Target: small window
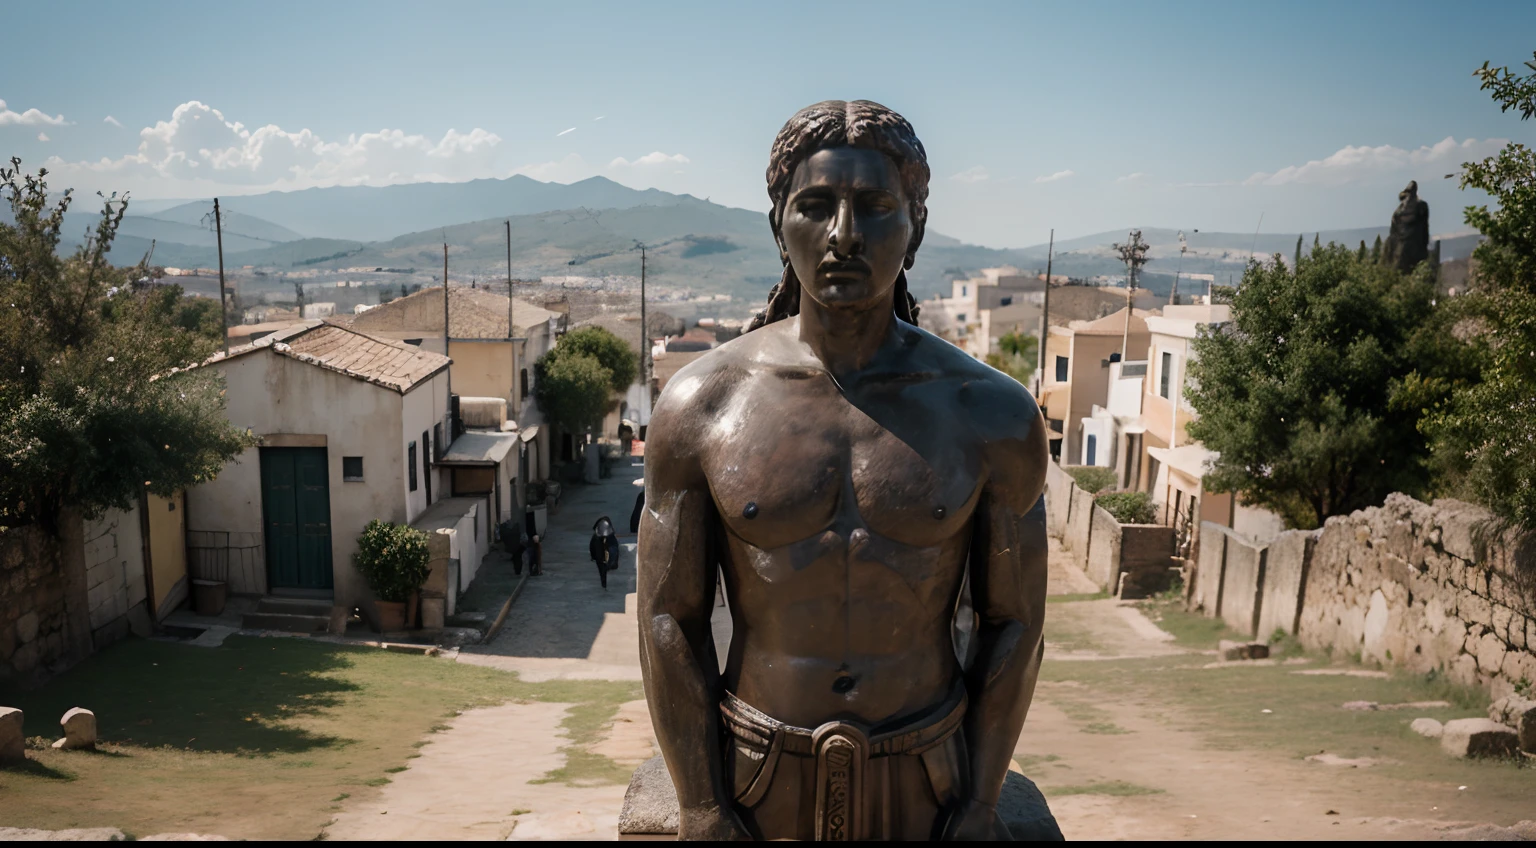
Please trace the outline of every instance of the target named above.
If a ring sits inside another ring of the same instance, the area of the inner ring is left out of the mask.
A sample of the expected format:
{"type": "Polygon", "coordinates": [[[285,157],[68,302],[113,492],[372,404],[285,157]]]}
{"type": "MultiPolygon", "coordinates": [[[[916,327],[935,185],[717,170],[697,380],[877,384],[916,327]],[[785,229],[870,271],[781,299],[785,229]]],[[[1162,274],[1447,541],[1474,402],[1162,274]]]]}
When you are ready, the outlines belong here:
{"type": "Polygon", "coordinates": [[[405,344],[416,346],[421,346],[423,339],[419,338],[415,339],[408,339],[404,340],[405,344]]]}
{"type": "Polygon", "coordinates": [[[1060,356],[1055,357],[1055,380],[1058,382],[1066,382],[1068,378],[1068,357],[1060,356]]]}
{"type": "Polygon", "coordinates": [[[529,395],[529,391],[528,370],[524,367],[520,372],[520,399],[526,399],[529,395]]]}
{"type": "Polygon", "coordinates": [[[432,433],[433,435],[431,442],[435,453],[432,454],[435,459],[441,459],[443,454],[442,426],[440,423],[434,425],[432,433]]]}
{"type": "Polygon", "coordinates": [[[1013,299],[1010,295],[1009,297],[1004,297],[1000,299],[1000,306],[1009,306],[1013,303],[1013,299]]]}
{"type": "Polygon", "coordinates": [[[418,488],[418,479],[416,463],[417,457],[417,443],[413,441],[408,444],[408,453],[407,460],[409,491],[415,492],[418,488]]]}
{"type": "MultiPolygon", "coordinates": [[[[968,297],[968,286],[961,286],[961,297],[968,297]]],[[[962,319],[963,321],[963,316],[962,319]]]]}
{"type": "Polygon", "coordinates": [[[1159,384],[1159,395],[1164,398],[1170,398],[1170,379],[1172,367],[1172,353],[1164,351],[1161,356],[1161,364],[1159,384]]]}
{"type": "Polygon", "coordinates": [[[344,482],[360,482],[364,480],[363,461],[363,457],[349,456],[344,456],[342,460],[342,474],[344,482]]]}
{"type": "Polygon", "coordinates": [[[432,503],[432,477],[429,465],[430,460],[434,456],[433,451],[434,447],[428,433],[424,431],[421,436],[422,444],[421,472],[425,480],[426,495],[428,503],[432,503]]]}

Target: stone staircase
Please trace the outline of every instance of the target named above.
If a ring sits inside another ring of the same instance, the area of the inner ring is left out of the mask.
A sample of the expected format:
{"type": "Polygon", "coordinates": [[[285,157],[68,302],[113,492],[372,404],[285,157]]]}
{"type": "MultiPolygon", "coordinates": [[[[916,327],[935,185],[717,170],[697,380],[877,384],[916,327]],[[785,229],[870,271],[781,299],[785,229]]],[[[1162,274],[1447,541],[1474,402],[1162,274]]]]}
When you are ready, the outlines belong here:
{"type": "Polygon", "coordinates": [[[337,622],[344,626],[345,619],[343,608],[333,606],[326,600],[297,599],[266,597],[259,601],[255,610],[242,616],[242,629],[312,634],[339,631],[332,623],[337,622]]]}

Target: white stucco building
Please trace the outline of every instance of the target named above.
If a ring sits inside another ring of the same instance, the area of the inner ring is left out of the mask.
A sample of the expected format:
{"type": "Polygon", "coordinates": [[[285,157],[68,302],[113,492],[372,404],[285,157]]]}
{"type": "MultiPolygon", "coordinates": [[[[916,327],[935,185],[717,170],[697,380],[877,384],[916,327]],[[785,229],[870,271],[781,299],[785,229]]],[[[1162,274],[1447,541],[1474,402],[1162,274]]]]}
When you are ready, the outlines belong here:
{"type": "Polygon", "coordinates": [[[186,491],[186,529],[210,546],[204,555],[221,556],[215,540],[222,540],[230,593],[326,599],[349,608],[369,601],[368,589],[352,564],[357,537],[371,519],[410,524],[436,502],[452,496],[452,476],[433,462],[445,448],[449,358],[439,353],[311,320],[215,356],[200,367],[217,369],[226,380],[226,414],[232,425],[258,435],[262,442],[227,465],[214,480],[186,491]]]}

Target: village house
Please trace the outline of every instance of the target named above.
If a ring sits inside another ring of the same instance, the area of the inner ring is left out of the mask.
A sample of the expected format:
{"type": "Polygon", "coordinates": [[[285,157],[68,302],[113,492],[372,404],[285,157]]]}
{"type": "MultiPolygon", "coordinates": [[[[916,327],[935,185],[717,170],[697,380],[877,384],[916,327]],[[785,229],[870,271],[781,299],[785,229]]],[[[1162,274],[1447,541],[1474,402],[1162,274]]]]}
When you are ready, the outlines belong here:
{"type": "Polygon", "coordinates": [[[1091,424],[1085,432],[1084,421],[1093,419],[1095,407],[1109,408],[1112,385],[1119,385],[1123,379],[1137,377],[1133,364],[1145,360],[1150,338],[1147,327],[1149,312],[1139,309],[1131,310],[1127,321],[1127,307],[1094,321],[1077,321],[1065,326],[1051,325],[1045,343],[1044,370],[1039,402],[1051,430],[1061,437],[1052,443],[1052,450],[1068,464],[1107,464],[1100,461],[1100,449],[1113,456],[1107,445],[1100,448],[1098,430],[1091,424]],[[1087,436],[1092,436],[1092,460],[1087,462],[1090,444],[1087,436]],[[1111,366],[1123,363],[1124,367],[1112,371],[1111,366]]]}
{"type": "Polygon", "coordinates": [[[505,419],[514,423],[523,443],[516,460],[520,465],[514,503],[520,508],[528,503],[526,484],[548,478],[551,466],[551,438],[533,393],[533,363],[554,346],[561,326],[561,315],[519,298],[511,301],[505,296],[482,289],[454,286],[449,288],[447,344],[445,348],[443,288],[428,288],[357,314],[348,326],[357,331],[448,355],[452,361],[449,370],[452,393],[462,398],[497,398],[506,402],[505,419]],[[508,333],[513,324],[517,332],[508,333]]]}
{"type": "Polygon", "coordinates": [[[1012,266],[983,269],[980,276],[951,282],[951,295],[947,298],[937,296],[921,304],[920,322],[923,327],[953,343],[975,358],[984,360],[993,351],[997,338],[1025,326],[1027,332],[1037,332],[1045,282],[1042,275],[1027,275],[1012,266]]]}
{"type": "Polygon", "coordinates": [[[358,536],[371,519],[411,524],[443,500],[458,517],[476,519],[457,589],[466,586],[491,538],[493,518],[509,513],[510,497],[497,494],[502,479],[512,483],[517,470],[507,459],[516,435],[500,434],[489,444],[450,445],[449,357],[426,349],[361,333],[352,329],[311,320],[215,356],[201,366],[217,369],[225,379],[228,421],[260,437],[260,444],[226,466],[215,479],[186,491],[186,526],[189,556],[197,561],[221,563],[230,594],[313,599],[346,609],[369,606],[370,594],[352,562],[358,536]],[[493,469],[490,487],[473,480],[469,492],[461,491],[456,457],[493,469]]]}

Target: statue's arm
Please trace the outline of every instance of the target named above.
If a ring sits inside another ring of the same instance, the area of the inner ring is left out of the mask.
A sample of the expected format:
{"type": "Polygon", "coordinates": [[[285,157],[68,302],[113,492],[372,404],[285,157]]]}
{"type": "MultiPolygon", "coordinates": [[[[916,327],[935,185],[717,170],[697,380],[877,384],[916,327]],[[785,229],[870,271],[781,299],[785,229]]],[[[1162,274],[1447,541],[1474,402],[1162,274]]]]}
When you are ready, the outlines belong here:
{"type": "Polygon", "coordinates": [[[715,595],[715,564],[708,553],[713,506],[687,425],[671,426],[681,418],[664,400],[653,413],[647,447],[645,504],[639,530],[637,606],[639,614],[640,655],[645,690],[654,728],[679,798],[681,838],[727,838],[740,834],[725,787],[719,710],[719,670],[710,624],[715,595]]]}
{"type": "Polygon", "coordinates": [[[994,809],[1032,698],[1041,660],[1048,567],[1043,490],[1048,453],[1044,419],[1031,401],[1025,411],[1032,414],[1012,434],[990,445],[990,473],[973,522],[970,563],[972,603],[979,619],[975,635],[979,647],[966,677],[970,705],[964,722],[969,753],[972,804],[994,809]]]}

